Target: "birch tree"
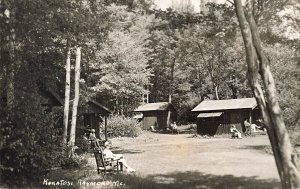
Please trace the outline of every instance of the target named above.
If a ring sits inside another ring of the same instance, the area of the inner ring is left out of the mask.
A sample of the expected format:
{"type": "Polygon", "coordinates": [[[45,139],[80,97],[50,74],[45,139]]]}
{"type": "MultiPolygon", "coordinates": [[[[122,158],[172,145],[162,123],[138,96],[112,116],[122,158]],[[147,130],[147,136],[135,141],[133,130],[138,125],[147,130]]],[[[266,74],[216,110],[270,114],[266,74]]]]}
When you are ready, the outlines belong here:
{"type": "Polygon", "coordinates": [[[15,41],[16,37],[15,20],[15,13],[16,9],[15,6],[15,2],[14,2],[5,1],[1,2],[1,6],[3,6],[3,12],[1,13],[3,16],[3,25],[0,27],[3,27],[4,31],[3,33],[5,37],[4,38],[4,45],[3,50],[4,54],[3,59],[6,64],[4,65],[6,69],[5,68],[6,74],[6,103],[8,110],[12,110],[14,103],[14,95],[15,91],[14,86],[14,79],[15,75],[14,71],[15,59],[15,41]]]}
{"type": "Polygon", "coordinates": [[[75,72],[75,93],[72,110],[72,120],[71,124],[70,135],[69,146],[73,147],[75,144],[76,123],[77,121],[77,110],[79,99],[79,93],[80,87],[79,89],[80,74],[80,70],[81,52],[81,47],[77,47],[76,50],[76,55],[75,72]]]}
{"type": "Polygon", "coordinates": [[[66,62],[66,67],[65,65],[66,73],[65,91],[64,112],[64,121],[63,136],[63,140],[65,144],[67,141],[68,122],[69,120],[69,108],[70,90],[70,61],[71,55],[70,51],[69,42],[67,42],[66,62]]]}
{"type": "Polygon", "coordinates": [[[266,125],[274,156],[283,189],[294,188],[300,188],[300,174],[299,167],[297,167],[297,156],[293,154],[293,150],[285,124],[283,118],[282,112],[278,102],[276,87],[270,68],[270,61],[263,50],[261,41],[253,14],[252,3],[251,1],[247,1],[246,8],[244,8],[240,0],[234,0],[236,12],[238,19],[244,42],[246,53],[246,59],[248,67],[248,79],[262,114],[264,123],[266,125]]]}

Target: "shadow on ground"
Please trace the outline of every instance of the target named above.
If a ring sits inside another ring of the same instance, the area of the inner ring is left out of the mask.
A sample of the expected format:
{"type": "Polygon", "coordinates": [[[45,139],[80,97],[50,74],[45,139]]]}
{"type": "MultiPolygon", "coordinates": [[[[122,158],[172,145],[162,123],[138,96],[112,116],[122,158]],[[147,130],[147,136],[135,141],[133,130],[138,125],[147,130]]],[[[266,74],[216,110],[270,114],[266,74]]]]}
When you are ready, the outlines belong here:
{"type": "Polygon", "coordinates": [[[239,149],[247,149],[260,150],[258,151],[264,150],[269,147],[271,146],[267,145],[254,145],[256,146],[246,145],[248,146],[244,146],[241,148],[239,149]]]}
{"type": "Polygon", "coordinates": [[[246,145],[248,146],[244,146],[241,148],[239,149],[246,149],[255,150],[269,154],[271,154],[272,156],[273,152],[272,154],[272,149],[270,145],[254,145],[256,146],[246,145]]]}
{"type": "Polygon", "coordinates": [[[87,188],[93,189],[100,188],[107,188],[130,189],[255,189],[280,189],[280,181],[273,179],[267,179],[263,180],[252,177],[237,177],[230,175],[224,175],[224,176],[204,174],[200,172],[193,171],[183,172],[175,172],[167,174],[161,174],[151,175],[144,177],[137,174],[123,174],[109,175],[105,176],[105,182],[102,176],[98,174],[95,170],[58,170],[58,172],[50,174],[50,175],[31,186],[42,188],[78,189],[87,188]],[[72,185],[59,186],[43,184],[45,179],[51,182],[55,182],[63,180],[72,183],[72,185]],[[111,184],[106,187],[102,184],[106,182],[115,183],[122,183],[122,185],[115,185],[111,184]],[[101,185],[82,185],[80,183],[97,183],[101,185]]]}
{"type": "Polygon", "coordinates": [[[152,175],[147,177],[143,177],[136,175],[116,175],[114,179],[125,184],[124,188],[133,189],[196,189],[243,189],[280,189],[280,184],[278,180],[268,179],[270,180],[261,180],[254,177],[235,177],[231,175],[220,176],[204,174],[200,172],[188,172],[176,172],[168,174],[164,174],[152,175]]]}
{"type": "Polygon", "coordinates": [[[130,149],[125,149],[127,150],[123,149],[115,149],[111,151],[115,154],[133,154],[142,153],[145,151],[130,149]]]}
{"type": "Polygon", "coordinates": [[[132,154],[143,153],[144,151],[132,149],[125,149],[117,147],[114,147],[110,150],[115,154],[132,154]]]}

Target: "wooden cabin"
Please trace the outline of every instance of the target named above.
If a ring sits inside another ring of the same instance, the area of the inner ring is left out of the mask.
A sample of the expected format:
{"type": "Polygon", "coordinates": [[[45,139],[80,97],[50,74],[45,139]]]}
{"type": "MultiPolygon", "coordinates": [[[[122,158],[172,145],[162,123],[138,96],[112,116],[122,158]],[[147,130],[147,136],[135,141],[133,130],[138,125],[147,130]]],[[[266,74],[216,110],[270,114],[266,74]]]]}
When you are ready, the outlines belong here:
{"type": "Polygon", "coordinates": [[[49,112],[53,110],[53,108],[58,107],[63,107],[63,101],[60,97],[55,91],[50,88],[46,88],[48,89],[42,90],[40,91],[41,99],[41,105],[47,108],[47,112],[48,110],[49,112]]]}
{"type": "Polygon", "coordinates": [[[165,102],[160,102],[158,103],[150,103],[143,105],[139,106],[135,111],[135,112],[142,113],[141,126],[143,130],[149,130],[151,126],[153,126],[158,130],[166,130],[168,126],[168,124],[176,120],[176,112],[174,107],[171,103],[165,102]],[[168,122],[168,118],[169,116],[169,120],[168,122]]]}
{"type": "Polygon", "coordinates": [[[78,108],[78,118],[76,127],[76,138],[80,138],[83,134],[89,130],[94,129],[95,129],[95,134],[97,138],[102,138],[103,140],[103,136],[100,137],[100,130],[106,135],[107,117],[113,112],[107,108],[100,103],[94,100],[90,99],[85,102],[87,103],[81,104],[78,108]]]}
{"type": "Polygon", "coordinates": [[[197,133],[203,135],[210,135],[212,136],[218,134],[229,134],[231,125],[235,125],[240,132],[245,131],[244,120],[247,118],[251,124],[252,123],[260,118],[260,113],[258,108],[257,103],[255,98],[245,98],[241,99],[219,100],[207,100],[203,101],[192,110],[197,116],[197,133]]]}

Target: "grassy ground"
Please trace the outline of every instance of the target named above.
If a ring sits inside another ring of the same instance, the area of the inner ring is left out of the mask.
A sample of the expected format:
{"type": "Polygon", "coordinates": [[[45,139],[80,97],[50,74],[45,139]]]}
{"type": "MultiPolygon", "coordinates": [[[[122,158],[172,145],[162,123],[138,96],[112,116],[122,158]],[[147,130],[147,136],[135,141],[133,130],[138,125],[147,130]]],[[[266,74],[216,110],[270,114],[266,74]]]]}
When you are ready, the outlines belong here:
{"type": "MultiPolygon", "coordinates": [[[[73,186],[65,186],[59,188],[132,188],[136,189],[165,188],[218,188],[222,189],[241,188],[280,188],[279,179],[273,156],[267,152],[270,147],[268,139],[266,135],[262,135],[240,139],[231,139],[227,137],[223,138],[218,137],[204,138],[195,137],[191,134],[181,134],[177,135],[167,134],[158,134],[145,131],[142,135],[136,138],[118,138],[112,139],[114,153],[122,153],[129,164],[138,171],[134,174],[124,174],[109,176],[105,178],[106,182],[104,182],[101,176],[96,173],[94,156],[88,158],[88,166],[80,170],[55,170],[44,179],[57,180],[61,179],[72,182],[73,186]]],[[[53,187],[43,185],[43,187],[53,187]]]]}

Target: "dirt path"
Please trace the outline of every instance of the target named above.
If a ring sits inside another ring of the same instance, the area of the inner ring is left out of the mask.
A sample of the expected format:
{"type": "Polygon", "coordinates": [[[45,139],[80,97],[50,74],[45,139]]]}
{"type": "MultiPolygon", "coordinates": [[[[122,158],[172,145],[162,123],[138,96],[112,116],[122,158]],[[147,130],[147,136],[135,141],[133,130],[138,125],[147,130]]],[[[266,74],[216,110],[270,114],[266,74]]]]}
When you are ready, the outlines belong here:
{"type": "Polygon", "coordinates": [[[123,154],[130,165],[136,169],[138,174],[145,176],[161,174],[168,174],[176,172],[191,172],[191,171],[220,176],[225,175],[231,175],[237,177],[254,177],[258,179],[279,179],[273,156],[264,151],[270,145],[266,135],[262,135],[240,139],[218,138],[192,138],[190,134],[171,135],[165,134],[156,134],[146,132],[137,138],[131,139],[125,138],[113,139],[114,152],[123,154]]]}

